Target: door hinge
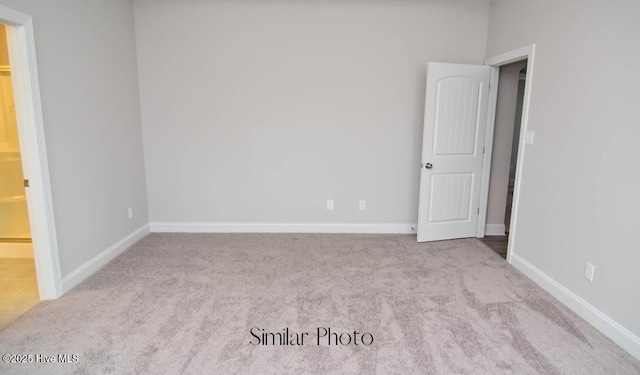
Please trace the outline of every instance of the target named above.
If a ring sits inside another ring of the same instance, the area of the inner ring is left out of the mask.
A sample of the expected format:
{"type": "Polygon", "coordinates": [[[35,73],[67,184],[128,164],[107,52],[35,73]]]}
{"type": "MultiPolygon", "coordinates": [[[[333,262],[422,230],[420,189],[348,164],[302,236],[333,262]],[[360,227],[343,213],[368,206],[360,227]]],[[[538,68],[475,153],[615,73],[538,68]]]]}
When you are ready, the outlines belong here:
{"type": "Polygon", "coordinates": [[[477,212],[478,216],[480,212],[480,208],[478,208],[477,212]]]}
{"type": "Polygon", "coordinates": [[[483,156],[485,153],[485,147],[483,147],[483,156]]]}
{"type": "Polygon", "coordinates": [[[29,179],[24,179],[23,182],[25,188],[29,187],[29,179]]]}

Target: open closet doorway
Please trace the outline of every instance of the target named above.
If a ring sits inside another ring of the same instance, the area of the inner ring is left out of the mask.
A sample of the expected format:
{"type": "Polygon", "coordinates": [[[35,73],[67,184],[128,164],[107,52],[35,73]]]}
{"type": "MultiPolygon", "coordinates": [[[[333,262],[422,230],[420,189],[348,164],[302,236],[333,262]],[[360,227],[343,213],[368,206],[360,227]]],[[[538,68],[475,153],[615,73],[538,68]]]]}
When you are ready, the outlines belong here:
{"type": "Polygon", "coordinates": [[[31,237],[25,186],[23,174],[21,153],[15,109],[10,61],[8,51],[5,25],[0,23],[0,329],[34,306],[40,300],[39,295],[31,237]]]}
{"type": "Polygon", "coordinates": [[[501,66],[497,93],[493,145],[487,207],[487,212],[485,237],[480,240],[506,260],[508,246],[514,194],[521,125],[527,66],[527,59],[501,66]]]}
{"type": "Polygon", "coordinates": [[[15,116],[19,146],[19,159],[22,169],[23,184],[18,186],[25,189],[13,189],[13,191],[22,191],[28,212],[23,217],[28,217],[29,231],[19,229],[23,236],[30,236],[37,284],[32,286],[31,291],[37,291],[38,300],[55,299],[63,295],[63,289],[56,235],[52,195],[49,175],[43,118],[38,79],[33,23],[31,15],[0,5],[0,23],[5,25],[10,74],[10,80],[13,93],[13,106],[11,110],[15,116]]]}

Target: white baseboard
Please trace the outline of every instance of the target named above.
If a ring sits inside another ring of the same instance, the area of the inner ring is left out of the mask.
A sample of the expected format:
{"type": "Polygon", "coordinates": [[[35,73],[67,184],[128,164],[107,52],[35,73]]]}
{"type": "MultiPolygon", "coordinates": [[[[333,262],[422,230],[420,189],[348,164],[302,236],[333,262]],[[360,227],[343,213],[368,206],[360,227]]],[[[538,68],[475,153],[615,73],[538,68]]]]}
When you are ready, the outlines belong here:
{"type": "Polygon", "coordinates": [[[68,291],[79,284],[128,248],[149,233],[149,225],[145,223],[145,225],[136,230],[76,269],[72,272],[63,278],[63,290],[65,294],[68,291]]]}
{"type": "Polygon", "coordinates": [[[192,223],[159,222],[153,222],[149,224],[151,232],[168,233],[357,233],[380,234],[416,234],[416,224],[340,224],[318,223],[203,223],[196,222],[192,223]]]}
{"type": "Polygon", "coordinates": [[[577,295],[516,254],[511,253],[511,264],[568,307],[609,338],[628,352],[637,359],[640,360],[640,338],[577,295]]]}
{"type": "Polygon", "coordinates": [[[486,224],[485,227],[485,235],[488,236],[505,236],[506,229],[504,224],[486,224]]]}
{"type": "Polygon", "coordinates": [[[34,258],[32,243],[0,243],[0,258],[34,258]]]}

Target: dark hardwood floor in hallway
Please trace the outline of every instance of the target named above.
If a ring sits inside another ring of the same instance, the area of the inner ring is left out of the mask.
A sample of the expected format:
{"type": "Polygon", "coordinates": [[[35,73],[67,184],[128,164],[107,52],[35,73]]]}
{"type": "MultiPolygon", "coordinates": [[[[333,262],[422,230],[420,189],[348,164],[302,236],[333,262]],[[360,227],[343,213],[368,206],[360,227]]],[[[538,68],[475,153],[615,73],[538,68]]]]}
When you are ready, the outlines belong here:
{"type": "Polygon", "coordinates": [[[479,240],[503,258],[506,259],[507,251],[508,236],[485,236],[484,238],[480,238],[479,240]]]}

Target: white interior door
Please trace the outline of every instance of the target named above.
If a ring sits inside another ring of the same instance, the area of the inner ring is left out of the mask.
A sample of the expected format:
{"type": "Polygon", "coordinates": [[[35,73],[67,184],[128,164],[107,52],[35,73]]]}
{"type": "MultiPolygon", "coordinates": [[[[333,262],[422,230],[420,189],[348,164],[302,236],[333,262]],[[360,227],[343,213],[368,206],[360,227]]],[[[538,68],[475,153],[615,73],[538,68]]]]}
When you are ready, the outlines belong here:
{"type": "Polygon", "coordinates": [[[428,63],[427,70],[426,92],[419,207],[418,230],[417,238],[419,242],[470,237],[475,237],[477,232],[483,161],[483,153],[487,116],[491,70],[490,66],[441,63],[428,63]]]}

